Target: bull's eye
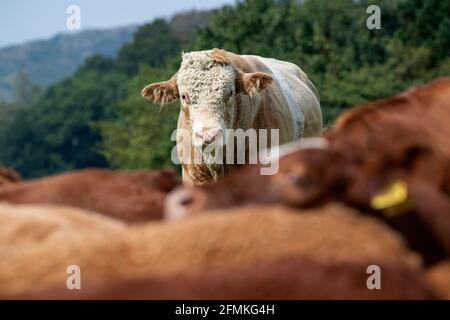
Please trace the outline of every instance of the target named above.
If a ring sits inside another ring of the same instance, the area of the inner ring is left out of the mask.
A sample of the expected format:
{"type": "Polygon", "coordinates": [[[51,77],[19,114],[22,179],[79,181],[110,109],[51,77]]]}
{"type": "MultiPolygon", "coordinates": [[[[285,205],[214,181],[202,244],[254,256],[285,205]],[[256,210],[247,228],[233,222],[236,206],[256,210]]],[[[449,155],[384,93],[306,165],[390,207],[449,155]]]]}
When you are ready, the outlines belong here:
{"type": "Polygon", "coordinates": [[[181,97],[182,102],[186,104],[190,104],[190,99],[188,94],[182,94],[181,97]]]}
{"type": "Polygon", "coordinates": [[[228,95],[228,99],[227,97],[228,102],[232,102],[231,101],[233,97],[233,91],[231,91],[228,95]]]}

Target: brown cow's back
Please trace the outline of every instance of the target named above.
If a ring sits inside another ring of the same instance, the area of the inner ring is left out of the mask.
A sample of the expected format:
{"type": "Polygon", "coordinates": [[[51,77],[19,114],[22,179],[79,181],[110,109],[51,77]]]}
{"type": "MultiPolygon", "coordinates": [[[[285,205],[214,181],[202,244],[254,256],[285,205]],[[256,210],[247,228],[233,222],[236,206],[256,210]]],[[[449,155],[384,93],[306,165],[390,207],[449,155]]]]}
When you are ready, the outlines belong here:
{"type": "MultiPolygon", "coordinates": [[[[67,277],[66,270],[69,265],[76,264],[82,269],[82,286],[86,287],[87,281],[112,282],[133,278],[169,278],[179,274],[198,274],[216,269],[240,269],[244,275],[253,265],[271,263],[286,258],[304,257],[324,269],[341,265],[341,270],[346,270],[346,263],[356,266],[343,273],[357,280],[366,275],[367,263],[381,265],[392,265],[402,269],[420,271],[420,261],[417,256],[405,248],[403,241],[396,233],[375,219],[361,216],[350,209],[336,204],[302,212],[281,206],[269,207],[249,207],[213,213],[193,219],[171,223],[146,223],[135,225],[128,225],[80,209],[45,205],[11,205],[1,204],[0,212],[0,295],[8,296],[57,287],[65,289],[67,277]],[[354,271],[361,267],[362,276],[358,276],[354,271]]],[[[364,288],[365,281],[357,285],[364,288]]]]}
{"type": "Polygon", "coordinates": [[[112,217],[130,222],[135,222],[160,219],[162,215],[164,199],[167,193],[179,183],[178,178],[172,170],[125,172],[96,169],[86,169],[81,171],[65,173],[12,185],[8,185],[0,188],[0,201],[18,204],[47,203],[72,206],[98,212],[112,217]]]}
{"type": "Polygon", "coordinates": [[[426,271],[426,277],[430,284],[435,290],[438,294],[440,298],[450,300],[450,260],[446,260],[442,262],[433,266],[426,271]]]}
{"type": "Polygon", "coordinates": [[[191,299],[227,300],[250,299],[256,300],[267,299],[297,299],[301,300],[310,299],[431,299],[436,298],[435,294],[427,285],[421,273],[398,265],[384,264],[379,265],[382,271],[382,290],[368,289],[367,284],[368,275],[365,271],[373,262],[319,262],[309,257],[291,257],[271,262],[263,261],[243,267],[226,268],[228,267],[212,268],[201,272],[185,273],[168,277],[139,278],[117,281],[85,281],[85,286],[80,290],[52,289],[16,297],[30,299],[174,299],[178,300],[191,299]]]}

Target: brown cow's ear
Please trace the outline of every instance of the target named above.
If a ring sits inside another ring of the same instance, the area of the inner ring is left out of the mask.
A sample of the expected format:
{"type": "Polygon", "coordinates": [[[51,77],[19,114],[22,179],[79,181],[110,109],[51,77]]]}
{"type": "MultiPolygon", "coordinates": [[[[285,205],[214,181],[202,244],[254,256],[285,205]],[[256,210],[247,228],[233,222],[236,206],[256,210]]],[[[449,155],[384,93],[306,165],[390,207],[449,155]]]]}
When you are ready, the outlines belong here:
{"type": "Polygon", "coordinates": [[[175,101],[179,98],[179,94],[175,76],[169,80],[161,82],[149,84],[143,89],[141,93],[143,97],[161,105],[175,101]]]}
{"type": "Polygon", "coordinates": [[[255,72],[253,73],[242,73],[239,78],[239,83],[238,90],[243,93],[249,95],[254,95],[260,91],[266,89],[273,81],[272,76],[262,72],[255,72]]]}

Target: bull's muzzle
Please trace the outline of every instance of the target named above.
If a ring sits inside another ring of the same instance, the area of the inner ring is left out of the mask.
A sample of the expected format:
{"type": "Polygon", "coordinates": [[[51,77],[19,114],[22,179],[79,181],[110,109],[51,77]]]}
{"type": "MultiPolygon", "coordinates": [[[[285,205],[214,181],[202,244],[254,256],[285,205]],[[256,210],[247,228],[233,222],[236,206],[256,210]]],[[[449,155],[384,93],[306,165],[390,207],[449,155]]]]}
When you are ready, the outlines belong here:
{"type": "Polygon", "coordinates": [[[198,146],[205,146],[209,145],[213,143],[223,143],[223,133],[221,129],[219,128],[203,128],[194,132],[194,144],[198,146]]]}

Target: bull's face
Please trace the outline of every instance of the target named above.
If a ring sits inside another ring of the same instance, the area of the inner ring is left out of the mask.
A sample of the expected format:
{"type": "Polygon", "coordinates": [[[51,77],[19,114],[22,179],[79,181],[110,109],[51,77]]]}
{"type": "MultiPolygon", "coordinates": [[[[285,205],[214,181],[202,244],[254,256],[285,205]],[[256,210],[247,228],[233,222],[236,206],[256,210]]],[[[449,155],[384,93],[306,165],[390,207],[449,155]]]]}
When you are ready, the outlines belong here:
{"type": "Polygon", "coordinates": [[[210,59],[203,51],[200,56],[196,53],[184,54],[181,67],[177,74],[177,82],[181,103],[181,111],[185,113],[185,118],[190,122],[191,132],[194,145],[199,146],[209,145],[214,142],[222,142],[225,135],[226,129],[231,128],[236,120],[236,72],[232,65],[217,63],[210,59]]]}
{"type": "Polygon", "coordinates": [[[235,129],[238,121],[238,111],[241,94],[252,95],[272,84],[272,76],[260,72],[246,73],[239,69],[232,61],[226,51],[215,49],[207,51],[184,53],[181,66],[176,75],[167,81],[151,84],[143,89],[142,96],[162,104],[180,99],[181,110],[189,124],[194,145],[199,146],[205,146],[217,141],[225,143],[224,139],[227,129],[235,129]]]}

